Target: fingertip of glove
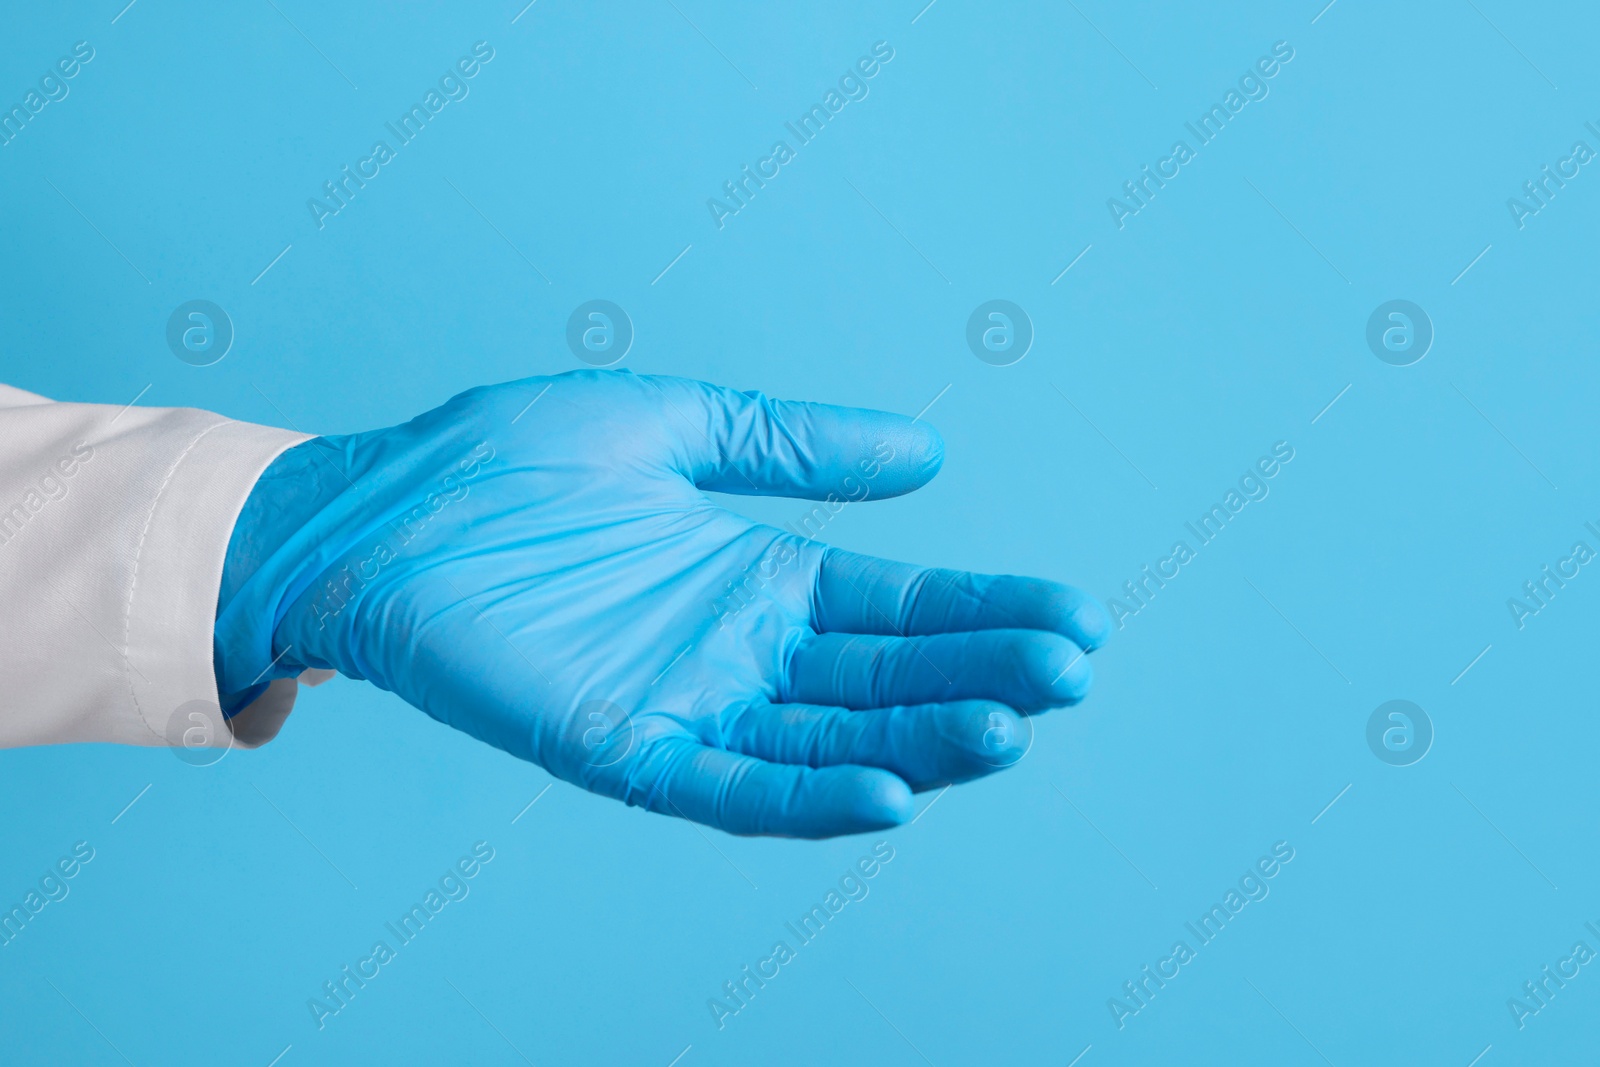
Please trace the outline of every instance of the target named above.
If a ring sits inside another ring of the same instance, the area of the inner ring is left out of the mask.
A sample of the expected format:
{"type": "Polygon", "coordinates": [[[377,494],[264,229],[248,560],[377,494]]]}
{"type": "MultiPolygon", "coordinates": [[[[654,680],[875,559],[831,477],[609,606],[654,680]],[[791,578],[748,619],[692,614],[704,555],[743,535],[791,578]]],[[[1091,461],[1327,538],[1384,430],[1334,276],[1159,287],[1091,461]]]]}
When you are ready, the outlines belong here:
{"type": "Polygon", "coordinates": [[[869,434],[867,453],[859,468],[867,476],[870,496],[892,496],[914,491],[933,479],[942,467],[945,451],[943,438],[934,427],[917,419],[908,419],[903,416],[886,416],[869,434]]]}
{"type": "Polygon", "coordinates": [[[966,771],[970,774],[986,774],[1013,766],[1025,756],[1031,746],[1033,728],[1023,722],[1023,716],[1006,704],[991,700],[974,700],[962,706],[967,722],[963,741],[970,764],[966,771]]]}
{"type": "Polygon", "coordinates": [[[1086,651],[1095,651],[1104,645],[1113,632],[1111,621],[1104,607],[1094,598],[1085,596],[1082,602],[1071,611],[1071,619],[1074,624],[1086,651]]]}
{"type": "Polygon", "coordinates": [[[942,436],[937,429],[926,423],[917,420],[912,423],[912,428],[917,435],[914,439],[912,459],[914,469],[918,472],[921,483],[925,483],[937,475],[943,464],[945,453],[945,446],[942,436]]]}
{"type": "Polygon", "coordinates": [[[1053,633],[1034,632],[1018,645],[1019,668],[1023,681],[1023,690],[1035,705],[1027,710],[1042,710],[1046,708],[1076,705],[1086,697],[1092,685],[1093,669],[1085,650],[1069,639],[1053,633]]]}
{"type": "Polygon", "coordinates": [[[898,776],[890,772],[871,768],[861,768],[858,774],[848,802],[848,811],[844,813],[850,825],[848,832],[865,832],[890,828],[905,823],[911,816],[913,809],[913,796],[909,785],[898,776]]]}

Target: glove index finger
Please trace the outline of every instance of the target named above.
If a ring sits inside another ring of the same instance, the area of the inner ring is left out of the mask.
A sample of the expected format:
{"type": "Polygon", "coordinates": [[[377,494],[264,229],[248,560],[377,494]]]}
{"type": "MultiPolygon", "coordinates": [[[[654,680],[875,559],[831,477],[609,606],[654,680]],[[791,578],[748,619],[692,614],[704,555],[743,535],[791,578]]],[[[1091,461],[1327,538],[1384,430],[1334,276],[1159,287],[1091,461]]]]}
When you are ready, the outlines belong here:
{"type": "Polygon", "coordinates": [[[1111,634],[1111,622],[1097,600],[1080,589],[1045,579],[1010,575],[991,575],[941,568],[926,568],[831,548],[824,553],[816,594],[814,628],[819,632],[912,636],[997,629],[1033,629],[1063,635],[1088,652],[1099,648],[1111,634]]]}

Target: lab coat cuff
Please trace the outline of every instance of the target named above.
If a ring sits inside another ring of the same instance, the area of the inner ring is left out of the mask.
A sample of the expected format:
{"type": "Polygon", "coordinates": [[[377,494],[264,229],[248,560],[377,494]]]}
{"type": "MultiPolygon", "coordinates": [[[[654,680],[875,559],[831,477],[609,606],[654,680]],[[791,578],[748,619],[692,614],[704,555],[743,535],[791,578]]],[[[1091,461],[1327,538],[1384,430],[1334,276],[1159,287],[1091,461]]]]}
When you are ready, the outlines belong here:
{"type": "Polygon", "coordinates": [[[275,736],[295,701],[296,680],[280,678],[229,723],[222,718],[213,660],[213,633],[225,556],[237,517],[262,472],[280,453],[308,439],[309,435],[224,419],[202,427],[174,461],[155,498],[138,545],[127,607],[126,665],[136,711],[151,736],[145,742],[195,748],[256,747],[275,736]]]}

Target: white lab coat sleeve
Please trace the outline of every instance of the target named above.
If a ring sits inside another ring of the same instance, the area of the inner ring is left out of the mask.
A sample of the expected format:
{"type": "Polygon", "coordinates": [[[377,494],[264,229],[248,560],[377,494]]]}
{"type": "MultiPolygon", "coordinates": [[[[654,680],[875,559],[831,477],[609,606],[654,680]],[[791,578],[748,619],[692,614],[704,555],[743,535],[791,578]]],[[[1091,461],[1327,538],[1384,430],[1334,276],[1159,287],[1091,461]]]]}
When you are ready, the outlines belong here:
{"type": "MultiPolygon", "coordinates": [[[[196,744],[182,732],[193,722],[221,723],[213,664],[213,630],[225,553],[238,514],[262,471],[284,450],[306,439],[307,435],[241,422],[201,410],[60,403],[0,384],[0,747],[72,742],[110,742],[139,745],[196,744]]],[[[271,738],[293,701],[295,681],[283,679],[205,744],[253,746],[271,738]]]]}

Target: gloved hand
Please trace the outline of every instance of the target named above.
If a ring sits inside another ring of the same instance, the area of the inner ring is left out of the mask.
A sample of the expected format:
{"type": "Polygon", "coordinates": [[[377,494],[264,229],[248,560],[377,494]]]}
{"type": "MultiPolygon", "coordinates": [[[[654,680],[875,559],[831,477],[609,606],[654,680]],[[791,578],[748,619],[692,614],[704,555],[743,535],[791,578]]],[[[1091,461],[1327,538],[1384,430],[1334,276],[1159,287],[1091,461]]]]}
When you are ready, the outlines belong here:
{"type": "Polygon", "coordinates": [[[741,834],[823,837],[895,826],[910,816],[913,792],[974,778],[1015,762],[1026,751],[1018,716],[1080,701],[1091,681],[1086,657],[1110,632],[1104,611],[1085,593],[1045,580],[917,568],[827,547],[812,538],[845,503],[906,493],[926,483],[942,464],[942,440],[927,424],[884,412],[780,401],[683,379],[589,370],[474,389],[403,425],[349,436],[316,438],[285,453],[267,470],[244,507],[227,553],[214,645],[220,690],[231,714],[270,681],[316,666],[374,682],[442,721],[587,789],[741,834]],[[786,531],[753,522],[714,505],[700,490],[818,500],[786,531]]]}

